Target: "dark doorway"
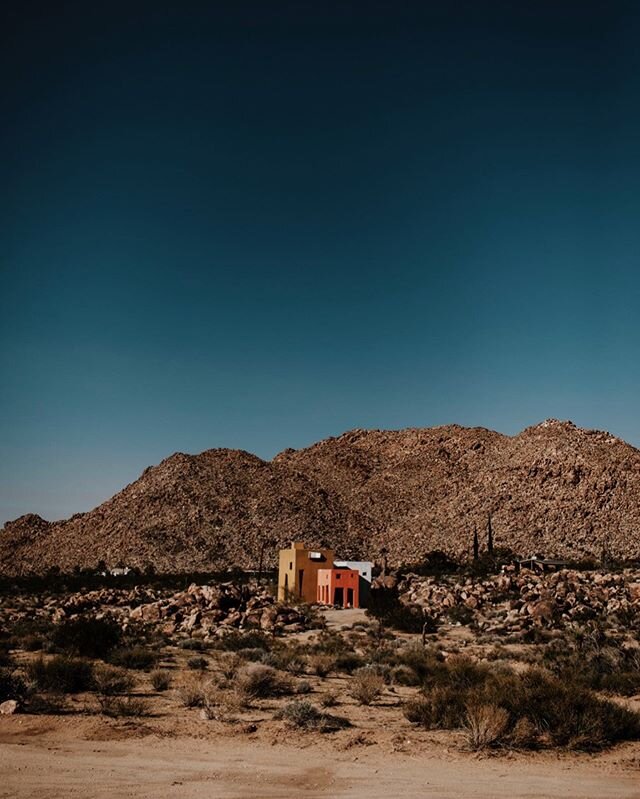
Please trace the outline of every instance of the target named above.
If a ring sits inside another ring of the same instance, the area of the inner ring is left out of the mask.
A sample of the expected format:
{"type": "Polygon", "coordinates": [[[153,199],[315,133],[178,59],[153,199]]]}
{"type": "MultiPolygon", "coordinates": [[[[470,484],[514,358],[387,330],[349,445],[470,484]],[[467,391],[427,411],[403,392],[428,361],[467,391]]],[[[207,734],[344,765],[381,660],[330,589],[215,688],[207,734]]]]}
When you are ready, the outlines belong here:
{"type": "Polygon", "coordinates": [[[303,585],[304,569],[299,569],[298,577],[299,583],[299,588],[298,593],[301,598],[303,595],[303,585]]]}
{"type": "Polygon", "coordinates": [[[354,597],[354,592],[353,588],[347,588],[347,604],[349,607],[353,607],[354,597]]]}
{"type": "Polygon", "coordinates": [[[344,588],[340,587],[336,587],[334,590],[334,600],[333,604],[335,605],[344,606],[344,588]]]}
{"type": "Polygon", "coordinates": [[[289,589],[288,578],[288,574],[285,574],[284,585],[284,589],[285,599],[286,601],[289,597],[289,589]]]}

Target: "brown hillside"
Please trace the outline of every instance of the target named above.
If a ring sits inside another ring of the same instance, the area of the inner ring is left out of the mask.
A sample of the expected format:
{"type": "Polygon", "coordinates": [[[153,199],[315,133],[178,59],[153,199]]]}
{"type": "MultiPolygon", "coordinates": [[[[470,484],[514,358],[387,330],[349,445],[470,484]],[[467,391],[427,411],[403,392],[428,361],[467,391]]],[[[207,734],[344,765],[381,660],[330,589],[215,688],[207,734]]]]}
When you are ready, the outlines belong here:
{"type": "MultiPolygon", "coordinates": [[[[281,544],[298,535],[320,545],[323,537],[343,543],[349,524],[345,511],[320,488],[301,475],[282,465],[268,463],[249,453],[230,450],[210,450],[194,456],[179,453],[146,470],[139,479],[89,513],[77,515],[66,521],[49,524],[35,515],[28,515],[6,525],[0,536],[0,572],[21,573],[57,566],[67,571],[75,566],[90,567],[102,559],[111,567],[119,564],[142,567],[151,564],[160,571],[208,570],[238,565],[257,569],[263,539],[281,544]]],[[[272,556],[272,546],[265,551],[272,556]]]]}
{"type": "MultiPolygon", "coordinates": [[[[509,546],[521,553],[541,552],[574,557],[599,556],[604,542],[612,555],[631,557],[640,556],[640,451],[607,433],[583,430],[568,422],[549,420],[511,438],[482,428],[444,427],[395,431],[355,430],[298,451],[286,450],[269,463],[242,451],[210,450],[195,456],[177,454],[146,470],[139,479],[92,512],[51,524],[32,514],[7,524],[0,534],[0,572],[40,571],[56,564],[64,569],[95,565],[101,558],[109,564],[154,565],[157,570],[176,571],[238,565],[256,568],[262,541],[274,541],[276,546],[296,537],[315,545],[330,543],[346,556],[375,557],[383,544],[388,547],[392,562],[413,562],[434,548],[458,554],[468,551],[474,526],[482,533],[491,512],[497,545],[509,546]]],[[[273,564],[273,548],[267,549],[273,564]]]]}

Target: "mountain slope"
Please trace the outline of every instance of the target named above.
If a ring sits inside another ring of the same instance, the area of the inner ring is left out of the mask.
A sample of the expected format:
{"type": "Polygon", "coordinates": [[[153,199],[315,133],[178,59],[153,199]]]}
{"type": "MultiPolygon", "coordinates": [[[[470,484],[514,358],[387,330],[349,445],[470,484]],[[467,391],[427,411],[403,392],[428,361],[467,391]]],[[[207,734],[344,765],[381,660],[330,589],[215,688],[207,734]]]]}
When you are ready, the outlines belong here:
{"type": "Polygon", "coordinates": [[[570,423],[550,420],[511,437],[481,428],[453,426],[395,431],[355,430],[300,450],[285,450],[268,463],[243,451],[210,450],[194,456],[177,454],[146,470],[139,479],[93,511],[51,524],[31,514],[9,523],[0,532],[0,572],[40,571],[54,565],[66,569],[95,565],[98,560],[170,571],[240,566],[256,568],[263,542],[267,542],[265,562],[273,564],[275,548],[295,538],[313,545],[331,544],[344,556],[375,558],[381,546],[387,546],[392,562],[413,562],[434,548],[458,554],[468,551],[475,526],[482,535],[491,512],[496,543],[526,554],[537,551],[569,557],[599,556],[604,544],[612,555],[634,557],[640,556],[640,451],[607,433],[583,430],[570,423]]]}

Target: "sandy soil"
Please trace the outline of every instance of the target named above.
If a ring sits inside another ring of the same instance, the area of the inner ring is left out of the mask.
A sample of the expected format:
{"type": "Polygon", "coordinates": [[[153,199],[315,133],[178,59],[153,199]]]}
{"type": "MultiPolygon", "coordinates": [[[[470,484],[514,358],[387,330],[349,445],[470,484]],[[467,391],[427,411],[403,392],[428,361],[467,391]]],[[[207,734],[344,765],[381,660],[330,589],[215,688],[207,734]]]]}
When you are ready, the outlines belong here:
{"type": "Polygon", "coordinates": [[[431,750],[419,741],[414,755],[408,738],[399,749],[389,739],[370,737],[370,745],[354,742],[354,731],[332,736],[295,735],[290,743],[280,728],[273,728],[269,737],[206,723],[205,739],[187,735],[169,736],[142,723],[115,722],[90,718],[39,716],[0,718],[0,798],[66,799],[70,797],[141,798],[219,799],[321,797],[343,797],[347,799],[374,799],[385,797],[503,797],[599,799],[640,798],[640,746],[628,745],[598,756],[546,754],[478,757],[434,743],[431,750]]]}

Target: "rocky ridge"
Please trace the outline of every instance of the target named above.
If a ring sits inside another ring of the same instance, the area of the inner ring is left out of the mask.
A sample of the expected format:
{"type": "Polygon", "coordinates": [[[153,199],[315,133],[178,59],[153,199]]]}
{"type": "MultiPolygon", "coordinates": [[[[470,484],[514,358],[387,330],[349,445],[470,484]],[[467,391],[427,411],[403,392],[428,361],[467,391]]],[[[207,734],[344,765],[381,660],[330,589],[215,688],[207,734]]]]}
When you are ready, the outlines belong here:
{"type": "Polygon", "coordinates": [[[168,572],[209,571],[235,566],[257,569],[263,555],[264,565],[274,565],[277,548],[296,538],[314,546],[332,545],[344,558],[375,559],[383,546],[388,550],[390,564],[419,562],[429,551],[438,549],[457,556],[469,553],[474,527],[482,535],[491,513],[496,544],[526,555],[538,552],[567,558],[599,557],[603,548],[614,558],[640,558],[640,451],[608,433],[581,429],[569,422],[549,420],[511,437],[482,428],[451,426],[393,431],[355,430],[300,450],[285,450],[269,462],[239,450],[209,450],[194,456],[179,453],[148,469],[136,481],[92,511],[52,524],[31,513],[7,524],[0,533],[0,574],[22,574],[54,568],[93,567],[102,559],[110,568],[119,564],[168,572]]]}

